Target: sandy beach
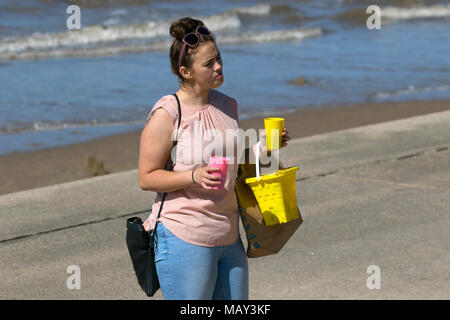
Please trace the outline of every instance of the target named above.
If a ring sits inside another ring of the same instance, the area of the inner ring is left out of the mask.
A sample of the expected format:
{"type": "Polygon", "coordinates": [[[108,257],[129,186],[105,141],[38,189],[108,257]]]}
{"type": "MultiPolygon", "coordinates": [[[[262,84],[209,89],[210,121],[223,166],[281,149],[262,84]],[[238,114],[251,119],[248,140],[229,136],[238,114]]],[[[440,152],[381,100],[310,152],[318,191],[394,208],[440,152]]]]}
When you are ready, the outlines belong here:
{"type": "MultiPolygon", "coordinates": [[[[132,132],[105,137],[86,142],[34,151],[13,153],[0,156],[0,170],[2,174],[2,183],[0,187],[0,194],[4,194],[71,181],[87,178],[92,176],[120,172],[120,171],[136,169],[138,165],[140,130],[132,132]]],[[[378,103],[343,105],[317,109],[302,109],[287,115],[274,114],[273,116],[281,116],[286,118],[285,125],[292,139],[381,122],[411,117],[450,109],[450,100],[436,100],[434,101],[421,101],[378,103]]],[[[250,119],[241,120],[240,125],[244,130],[251,128],[260,129],[264,127],[263,116],[250,119]]]]}

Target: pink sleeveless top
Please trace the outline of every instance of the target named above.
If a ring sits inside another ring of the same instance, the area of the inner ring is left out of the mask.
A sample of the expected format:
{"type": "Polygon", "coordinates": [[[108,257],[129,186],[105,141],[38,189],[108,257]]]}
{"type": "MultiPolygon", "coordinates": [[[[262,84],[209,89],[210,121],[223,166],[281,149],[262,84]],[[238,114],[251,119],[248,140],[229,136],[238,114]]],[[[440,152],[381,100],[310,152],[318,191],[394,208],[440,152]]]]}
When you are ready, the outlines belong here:
{"type": "MultiPolygon", "coordinates": [[[[237,241],[239,236],[239,211],[234,188],[238,167],[237,145],[241,142],[238,134],[236,138],[230,139],[230,134],[235,130],[239,129],[237,105],[236,100],[212,88],[208,94],[208,103],[200,109],[185,105],[180,101],[182,114],[179,132],[175,165],[173,171],[188,171],[208,164],[210,155],[226,156],[232,159],[228,171],[224,189],[218,190],[205,190],[200,184],[193,185],[187,188],[167,193],[159,219],[171,232],[181,239],[192,244],[211,247],[229,245],[237,241]]],[[[172,117],[174,129],[172,137],[176,137],[178,121],[178,110],[176,97],[172,95],[165,95],[154,104],[147,119],[149,120],[153,112],[159,108],[164,108],[172,117]]],[[[149,217],[144,223],[145,230],[150,230],[154,229],[163,194],[158,192],[149,217]]]]}

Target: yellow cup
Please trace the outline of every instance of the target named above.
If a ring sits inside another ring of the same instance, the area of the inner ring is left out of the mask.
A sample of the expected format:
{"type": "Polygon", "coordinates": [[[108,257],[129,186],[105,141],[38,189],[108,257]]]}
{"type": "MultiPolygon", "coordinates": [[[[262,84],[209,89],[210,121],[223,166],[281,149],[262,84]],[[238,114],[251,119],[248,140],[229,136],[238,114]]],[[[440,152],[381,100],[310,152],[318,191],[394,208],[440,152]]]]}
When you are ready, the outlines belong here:
{"type": "Polygon", "coordinates": [[[284,127],[284,118],[264,118],[264,122],[267,140],[267,149],[270,150],[275,150],[280,149],[280,148],[282,144],[282,134],[284,127]]]}

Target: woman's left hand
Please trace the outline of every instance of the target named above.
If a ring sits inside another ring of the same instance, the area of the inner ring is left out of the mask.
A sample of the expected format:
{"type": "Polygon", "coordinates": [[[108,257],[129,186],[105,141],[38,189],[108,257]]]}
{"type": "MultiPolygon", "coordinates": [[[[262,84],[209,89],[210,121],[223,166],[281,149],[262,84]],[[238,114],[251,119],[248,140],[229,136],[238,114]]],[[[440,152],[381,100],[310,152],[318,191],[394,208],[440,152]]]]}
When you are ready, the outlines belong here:
{"type": "MultiPolygon", "coordinates": [[[[263,153],[268,153],[270,156],[270,150],[267,150],[267,145],[266,147],[267,142],[267,139],[265,130],[261,130],[260,133],[259,137],[260,145],[260,152],[263,153]]],[[[285,127],[282,132],[282,144],[280,148],[280,149],[288,145],[287,140],[288,142],[291,138],[287,135],[289,133],[285,127]]]]}
{"type": "Polygon", "coordinates": [[[282,144],[281,148],[287,146],[288,143],[286,142],[289,141],[291,138],[287,135],[288,133],[288,132],[286,128],[284,128],[282,134],[282,144]]]}

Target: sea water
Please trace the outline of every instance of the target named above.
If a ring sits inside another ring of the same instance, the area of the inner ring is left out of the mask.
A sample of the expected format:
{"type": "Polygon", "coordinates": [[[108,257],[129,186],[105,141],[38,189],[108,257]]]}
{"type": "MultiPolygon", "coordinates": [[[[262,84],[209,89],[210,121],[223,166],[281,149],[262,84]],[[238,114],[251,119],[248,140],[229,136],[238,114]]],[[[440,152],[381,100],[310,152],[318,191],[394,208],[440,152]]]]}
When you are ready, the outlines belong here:
{"type": "Polygon", "coordinates": [[[218,90],[238,100],[240,119],[261,115],[284,115],[300,108],[319,108],[347,103],[450,99],[450,1],[401,1],[397,0],[375,1],[338,0],[224,1],[137,1],[105,0],[73,1],[80,6],[81,30],[67,30],[66,21],[70,15],[66,11],[69,5],[66,1],[0,0],[0,154],[51,147],[84,141],[107,135],[142,129],[151,107],[162,96],[176,92],[179,87],[177,79],[170,69],[169,50],[172,39],[169,34],[170,22],[188,16],[202,20],[215,35],[223,61],[224,82],[218,90]],[[381,29],[368,29],[366,8],[374,3],[381,8],[381,29]],[[305,81],[303,85],[295,84],[297,77],[305,81]]]}

